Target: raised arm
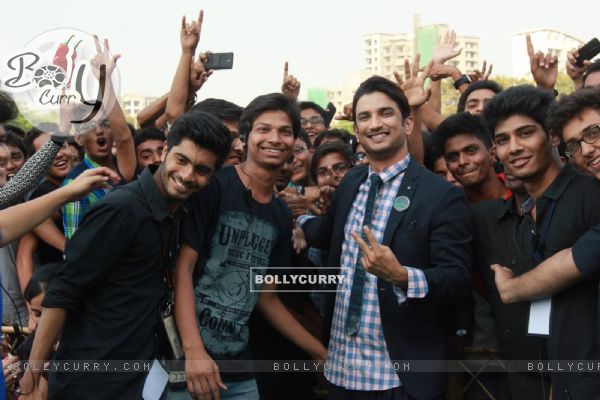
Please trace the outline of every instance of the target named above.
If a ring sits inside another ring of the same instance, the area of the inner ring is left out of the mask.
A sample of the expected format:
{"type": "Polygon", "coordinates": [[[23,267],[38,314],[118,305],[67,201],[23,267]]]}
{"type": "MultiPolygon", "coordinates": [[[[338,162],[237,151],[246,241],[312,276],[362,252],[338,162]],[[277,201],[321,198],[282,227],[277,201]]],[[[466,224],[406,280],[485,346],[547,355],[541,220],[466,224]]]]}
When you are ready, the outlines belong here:
{"type": "Polygon", "coordinates": [[[565,65],[567,74],[573,82],[574,90],[580,90],[583,86],[583,76],[587,70],[592,61],[584,59],[582,68],[576,65],[576,60],[579,55],[578,49],[573,48],[570,52],[567,53],[567,59],[565,65]]]}
{"type": "Polygon", "coordinates": [[[82,197],[86,194],[98,187],[100,187],[110,181],[117,183],[120,179],[115,172],[105,167],[101,167],[93,169],[86,170],[70,184],[62,187],[36,199],[20,204],[16,205],[5,210],[0,211],[0,245],[4,245],[18,238],[31,230],[42,222],[55,212],[59,210],[63,204],[70,202],[82,197]]]}
{"type": "Polygon", "coordinates": [[[137,119],[139,124],[141,128],[148,127],[152,127],[157,126],[156,123],[159,118],[164,114],[166,107],[169,93],[167,93],[155,100],[143,109],[137,114],[137,119]]]}
{"type": "Polygon", "coordinates": [[[557,56],[543,53],[542,51],[535,52],[530,35],[526,35],[527,51],[530,61],[530,67],[532,75],[537,87],[553,91],[558,75],[558,63],[557,56]]]}
{"type": "Polygon", "coordinates": [[[181,53],[179,62],[171,87],[166,106],[165,113],[169,122],[173,122],[177,118],[185,112],[189,95],[188,91],[191,71],[190,66],[193,65],[195,52],[200,39],[201,29],[203,18],[203,11],[201,10],[197,21],[192,21],[190,24],[186,23],[186,16],[182,17],[180,33],[181,53]]]}
{"type": "Polygon", "coordinates": [[[297,102],[300,90],[301,85],[300,81],[293,76],[289,74],[288,63],[286,60],[284,67],[283,81],[281,89],[282,93],[290,100],[293,102],[297,102]]]}
{"type": "Polygon", "coordinates": [[[105,64],[106,72],[106,81],[104,105],[113,134],[116,147],[118,168],[121,175],[127,181],[132,180],[135,175],[137,164],[134,141],[115,93],[111,79],[112,74],[116,67],[116,62],[120,57],[119,53],[111,56],[108,39],[105,39],[102,47],[97,36],[94,36],[97,54],[91,61],[92,70],[98,79],[100,75],[100,66],[105,64]]]}
{"type": "Polygon", "coordinates": [[[421,74],[419,70],[420,54],[416,54],[412,68],[409,61],[405,59],[404,70],[404,80],[398,72],[394,72],[395,78],[407,97],[408,102],[411,108],[411,113],[415,121],[412,133],[408,135],[408,142],[410,154],[423,166],[424,161],[424,145],[423,143],[419,109],[428,99],[431,93],[423,87],[425,80],[429,75],[433,63],[429,64],[421,74]]]}
{"type": "Polygon", "coordinates": [[[26,193],[34,189],[44,175],[59,151],[65,138],[55,137],[46,143],[28,160],[14,177],[7,182],[0,190],[0,210],[4,209],[22,200],[26,193]]]}

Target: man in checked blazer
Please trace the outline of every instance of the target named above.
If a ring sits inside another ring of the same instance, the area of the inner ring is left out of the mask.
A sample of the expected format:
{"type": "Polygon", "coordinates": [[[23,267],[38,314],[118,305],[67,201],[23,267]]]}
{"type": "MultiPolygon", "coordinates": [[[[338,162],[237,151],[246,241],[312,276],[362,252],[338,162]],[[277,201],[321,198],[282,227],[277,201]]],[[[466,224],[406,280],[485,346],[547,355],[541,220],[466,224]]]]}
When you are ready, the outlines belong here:
{"type": "Polygon", "coordinates": [[[443,361],[446,355],[446,324],[448,309],[465,301],[470,291],[471,243],[471,218],[466,198],[462,192],[421,166],[408,152],[407,137],[412,133],[414,122],[411,111],[424,96],[411,94],[411,106],[404,93],[396,84],[384,78],[375,76],[363,81],[353,98],[353,114],[357,137],[369,157],[370,165],[357,167],[349,171],[334,194],[326,214],[322,217],[300,219],[308,244],[329,251],[328,267],[337,269],[345,276],[327,302],[325,321],[330,334],[328,364],[324,374],[329,381],[329,399],[444,399],[446,384],[443,361]],[[409,360],[436,360],[424,364],[428,367],[427,372],[415,373],[403,363],[409,360]]]}

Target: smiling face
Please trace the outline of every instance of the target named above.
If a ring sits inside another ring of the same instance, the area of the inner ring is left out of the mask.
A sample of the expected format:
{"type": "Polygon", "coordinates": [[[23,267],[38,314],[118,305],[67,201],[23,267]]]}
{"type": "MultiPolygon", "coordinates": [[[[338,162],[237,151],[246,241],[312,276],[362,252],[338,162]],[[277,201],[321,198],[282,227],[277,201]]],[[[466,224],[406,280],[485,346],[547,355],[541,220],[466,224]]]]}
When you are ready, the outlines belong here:
{"type": "Polygon", "coordinates": [[[315,110],[311,108],[308,108],[300,111],[302,127],[307,133],[312,144],[314,144],[314,141],[319,134],[327,129],[325,125],[325,122],[320,114],[315,110]]]}
{"type": "Polygon", "coordinates": [[[291,156],[294,143],[293,130],[291,119],[284,111],[266,111],[259,115],[254,121],[250,132],[247,139],[247,145],[248,159],[261,166],[267,169],[278,171],[291,156]]]}
{"type": "Polygon", "coordinates": [[[191,139],[183,138],[179,144],[174,146],[166,153],[162,164],[157,172],[159,188],[167,201],[178,203],[183,201],[196,191],[207,185],[216,168],[217,156],[216,154],[195,144],[191,139]]]}
{"type": "Polygon", "coordinates": [[[294,141],[293,151],[292,182],[296,184],[305,184],[308,176],[311,162],[311,155],[310,151],[307,147],[306,143],[302,139],[298,138],[294,141]]]}
{"type": "Polygon", "coordinates": [[[458,134],[447,139],[444,145],[444,156],[448,169],[455,178],[465,187],[475,187],[483,183],[491,174],[494,179],[492,166],[493,162],[490,152],[486,147],[484,143],[475,136],[470,134],[458,134]]]}
{"type": "MultiPolygon", "coordinates": [[[[46,174],[46,176],[58,183],[62,182],[73,166],[73,161],[71,151],[68,145],[65,142],[53,160],[51,165],[46,174]]],[[[34,139],[33,144],[36,151],[38,151],[50,138],[50,134],[44,132],[34,139]]]]}
{"type": "Polygon", "coordinates": [[[589,137],[594,137],[594,133],[598,131],[597,125],[600,125],[600,111],[589,108],[584,110],[579,114],[570,120],[563,128],[563,139],[567,146],[571,143],[579,141],[581,150],[572,157],[572,161],[581,169],[587,171],[598,179],[600,179],[600,140],[593,141],[593,143],[587,143],[581,139],[586,131],[589,137]]]}
{"type": "Polygon", "coordinates": [[[410,116],[403,120],[401,112],[397,104],[388,96],[380,92],[373,92],[360,97],[356,105],[356,132],[360,143],[365,150],[371,162],[384,162],[391,165],[405,157],[408,152],[406,144],[406,135],[412,133],[413,120],[410,116]]]}
{"type": "Polygon", "coordinates": [[[496,156],[503,163],[507,173],[517,178],[526,182],[533,181],[542,176],[548,169],[553,162],[552,147],[552,143],[543,129],[536,121],[529,117],[522,115],[514,115],[499,123],[495,128],[494,139],[496,156]]]}

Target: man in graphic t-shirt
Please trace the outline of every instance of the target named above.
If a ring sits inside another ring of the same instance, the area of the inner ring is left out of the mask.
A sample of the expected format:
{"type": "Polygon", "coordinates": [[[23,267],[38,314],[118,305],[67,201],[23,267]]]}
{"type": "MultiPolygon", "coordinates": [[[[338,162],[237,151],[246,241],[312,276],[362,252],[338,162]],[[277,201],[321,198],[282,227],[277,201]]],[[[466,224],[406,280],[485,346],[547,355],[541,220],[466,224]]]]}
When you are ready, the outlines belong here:
{"type": "Polygon", "coordinates": [[[316,359],[323,360],[326,355],[326,349],[298,323],[273,292],[275,285],[259,285],[254,278],[258,274],[268,273],[268,268],[290,266],[292,217],[284,202],[273,195],[274,186],[281,168],[290,157],[292,148],[300,126],[298,112],[290,101],[281,94],[271,94],[257,97],[246,108],[240,120],[240,132],[246,139],[248,153],[246,161],[234,167],[228,167],[217,173],[209,186],[191,199],[188,205],[190,216],[184,225],[183,244],[177,265],[175,298],[177,324],[181,337],[186,360],[187,390],[169,392],[167,398],[174,399],[207,396],[224,399],[258,399],[258,392],[250,363],[239,363],[233,369],[226,365],[222,373],[214,360],[250,360],[248,319],[256,305],[273,326],[316,359]]]}

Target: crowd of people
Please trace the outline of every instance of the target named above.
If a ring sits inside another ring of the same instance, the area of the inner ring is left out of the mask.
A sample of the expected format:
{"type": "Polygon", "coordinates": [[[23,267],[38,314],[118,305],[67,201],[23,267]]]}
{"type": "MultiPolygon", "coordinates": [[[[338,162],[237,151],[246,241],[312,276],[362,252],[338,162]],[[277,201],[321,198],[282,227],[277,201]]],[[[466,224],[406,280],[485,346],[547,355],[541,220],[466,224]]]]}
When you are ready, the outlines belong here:
{"type": "MultiPolygon", "coordinates": [[[[4,382],[9,399],[141,399],[251,399],[600,399],[600,369],[560,371],[526,370],[510,362],[501,370],[448,374],[447,361],[466,359],[524,360],[528,362],[600,360],[600,206],[600,61],[577,63],[578,49],[569,52],[565,70],[574,83],[572,94],[556,93],[558,59],[535,49],[529,37],[522,50],[528,52],[534,84],[503,88],[490,77],[491,68],[467,74],[447,62],[459,54],[452,32],[440,40],[429,63],[422,68],[417,54],[393,80],[374,75],[359,85],[350,104],[338,115],[334,106],[299,100],[300,84],[285,64],[281,92],[259,95],[244,108],[224,99],[202,99],[202,86],[214,72],[205,68],[207,53],[198,53],[203,13],[194,22],[182,20],[180,36],[181,56],[169,91],[138,114],[139,130],[127,123],[109,79],[106,97],[114,101],[89,122],[72,124],[81,109],[63,102],[60,106],[60,124],[44,123],[26,132],[9,123],[19,112],[11,97],[0,92],[0,222],[4,382]],[[68,370],[69,362],[149,361],[167,376],[157,396],[147,394],[153,374],[125,369],[105,371],[68,370]],[[256,360],[315,360],[325,371],[279,372],[256,360]],[[460,96],[456,113],[445,118],[440,112],[442,79],[451,79],[460,96]],[[429,368],[419,371],[394,368],[395,363],[426,360],[429,368]],[[284,278],[301,274],[329,279],[291,284],[284,278]],[[332,127],[334,119],[352,121],[353,132],[332,127]],[[63,360],[62,368],[48,368],[48,360],[63,360]],[[271,275],[281,284],[256,278],[271,275]]],[[[96,37],[97,53],[91,64],[97,77],[101,65],[110,78],[118,60],[96,37]]]]}

